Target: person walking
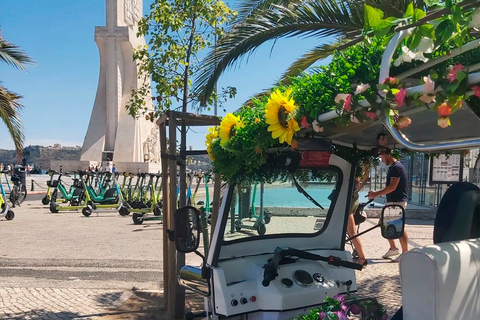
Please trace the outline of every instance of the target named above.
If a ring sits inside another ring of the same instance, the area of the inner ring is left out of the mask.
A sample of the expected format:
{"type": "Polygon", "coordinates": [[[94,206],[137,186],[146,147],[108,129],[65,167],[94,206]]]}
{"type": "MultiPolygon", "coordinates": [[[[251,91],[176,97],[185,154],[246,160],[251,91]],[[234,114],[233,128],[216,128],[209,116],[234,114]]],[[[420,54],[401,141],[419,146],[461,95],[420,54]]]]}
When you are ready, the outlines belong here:
{"type": "Polygon", "coordinates": [[[112,173],[114,173],[114,175],[117,171],[116,165],[114,164],[113,163],[112,169],[112,173]]]}
{"type": "MultiPolygon", "coordinates": [[[[368,196],[369,199],[373,199],[386,194],[387,205],[400,205],[406,210],[408,198],[408,193],[407,176],[405,168],[395,157],[390,149],[387,149],[385,153],[381,154],[380,157],[383,163],[389,166],[386,179],[386,187],[378,191],[369,191],[368,196]]],[[[389,250],[381,258],[387,259],[396,256],[391,262],[397,262],[400,260],[401,256],[394,240],[388,239],[390,246],[389,250]]],[[[408,236],[405,230],[402,236],[399,240],[402,248],[402,254],[408,251],[408,236]]]]}
{"type": "MultiPolygon", "coordinates": [[[[357,234],[355,222],[354,215],[359,206],[359,192],[363,187],[367,181],[370,169],[369,165],[364,164],[361,171],[355,180],[355,189],[352,195],[352,204],[349,213],[347,223],[347,233],[349,237],[353,237],[357,234]]],[[[362,244],[359,237],[351,240],[355,250],[358,256],[357,263],[365,267],[368,263],[364,253],[362,244]]]]}

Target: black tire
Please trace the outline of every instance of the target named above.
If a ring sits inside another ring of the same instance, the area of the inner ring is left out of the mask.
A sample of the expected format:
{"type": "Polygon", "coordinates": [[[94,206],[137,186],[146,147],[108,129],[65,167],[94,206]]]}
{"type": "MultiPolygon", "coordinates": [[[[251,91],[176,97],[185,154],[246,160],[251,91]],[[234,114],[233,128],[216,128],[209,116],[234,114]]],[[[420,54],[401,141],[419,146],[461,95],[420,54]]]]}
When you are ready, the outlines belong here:
{"type": "Polygon", "coordinates": [[[269,224],[271,220],[271,214],[269,212],[265,212],[264,219],[265,224],[269,224]]]}
{"type": "Polygon", "coordinates": [[[133,213],[132,219],[135,225],[139,225],[142,224],[144,220],[143,219],[143,214],[139,213],[133,213]]]}
{"type": "Polygon", "coordinates": [[[51,203],[50,206],[50,212],[53,213],[58,213],[59,211],[57,205],[55,203],[51,203]]]}
{"type": "Polygon", "coordinates": [[[92,209],[89,207],[85,207],[82,209],[82,213],[85,217],[89,217],[92,213],[92,209]]]}
{"type": "Polygon", "coordinates": [[[44,196],[46,197],[42,198],[42,204],[44,205],[48,205],[50,202],[50,198],[49,200],[48,196],[44,196]]]}
{"type": "Polygon", "coordinates": [[[20,204],[24,202],[26,198],[27,194],[27,189],[25,185],[21,185],[21,188],[20,186],[19,191],[18,204],[20,204]]]}
{"type": "Polygon", "coordinates": [[[5,219],[8,220],[13,220],[15,215],[14,216],[14,212],[12,210],[8,210],[6,216],[5,214],[5,219]]]}
{"type": "Polygon", "coordinates": [[[241,220],[236,220],[235,223],[235,230],[239,232],[240,230],[241,232],[241,220]]]}
{"type": "Polygon", "coordinates": [[[162,215],[162,211],[159,204],[156,204],[154,207],[153,214],[154,212],[154,216],[160,216],[162,215]]]}
{"type": "Polygon", "coordinates": [[[128,207],[127,209],[126,207],[122,205],[120,209],[119,208],[119,213],[121,216],[125,216],[129,215],[130,211],[129,213],[128,207]]]}
{"type": "Polygon", "coordinates": [[[17,186],[13,186],[13,187],[10,192],[9,199],[11,203],[13,208],[15,208],[17,201],[17,186]]]}
{"type": "Polygon", "coordinates": [[[266,227],[264,223],[259,223],[257,227],[257,233],[261,236],[265,235],[266,231],[266,227]]]}

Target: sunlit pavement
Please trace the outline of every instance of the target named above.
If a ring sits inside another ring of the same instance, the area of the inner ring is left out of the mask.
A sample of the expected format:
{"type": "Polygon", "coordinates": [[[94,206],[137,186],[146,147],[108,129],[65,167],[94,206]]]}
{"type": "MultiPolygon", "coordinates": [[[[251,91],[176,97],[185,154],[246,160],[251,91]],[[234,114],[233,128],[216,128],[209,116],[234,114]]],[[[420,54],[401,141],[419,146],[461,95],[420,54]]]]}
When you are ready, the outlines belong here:
{"type": "MultiPolygon", "coordinates": [[[[22,206],[14,209],[16,218],[12,221],[0,220],[0,228],[3,240],[0,252],[0,319],[55,319],[101,319],[104,315],[114,313],[113,308],[123,303],[129,296],[133,287],[139,290],[162,291],[162,235],[163,225],[157,221],[147,221],[140,225],[134,225],[130,216],[122,217],[114,211],[96,214],[86,219],[80,212],[68,212],[53,214],[40,204],[41,195],[31,196],[22,206]]],[[[377,297],[392,314],[402,302],[398,274],[398,264],[380,258],[388,248],[388,242],[379,235],[381,230],[377,229],[361,237],[369,262],[368,268],[356,273],[359,289],[358,295],[365,297],[377,297]]],[[[406,222],[411,248],[432,243],[433,221],[411,220],[406,222]]],[[[375,218],[362,223],[362,230],[376,224],[375,218]]],[[[187,263],[197,264],[199,260],[195,255],[187,255],[187,263]]]]}

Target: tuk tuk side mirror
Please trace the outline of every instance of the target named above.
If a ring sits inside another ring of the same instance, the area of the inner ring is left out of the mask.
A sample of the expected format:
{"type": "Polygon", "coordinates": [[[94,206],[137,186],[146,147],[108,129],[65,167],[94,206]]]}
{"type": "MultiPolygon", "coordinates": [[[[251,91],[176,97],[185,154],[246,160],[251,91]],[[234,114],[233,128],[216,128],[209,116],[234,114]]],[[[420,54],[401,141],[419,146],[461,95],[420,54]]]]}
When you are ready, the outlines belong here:
{"type": "Polygon", "coordinates": [[[404,233],[405,219],[405,212],[403,207],[398,205],[387,205],[382,209],[381,216],[381,233],[383,238],[390,239],[397,239],[401,237],[404,233]]]}
{"type": "Polygon", "coordinates": [[[199,211],[195,208],[191,206],[185,206],[187,207],[182,207],[176,210],[174,217],[174,233],[175,245],[178,252],[185,253],[189,253],[193,252],[197,250],[199,246],[200,236],[200,216],[199,211]]]}

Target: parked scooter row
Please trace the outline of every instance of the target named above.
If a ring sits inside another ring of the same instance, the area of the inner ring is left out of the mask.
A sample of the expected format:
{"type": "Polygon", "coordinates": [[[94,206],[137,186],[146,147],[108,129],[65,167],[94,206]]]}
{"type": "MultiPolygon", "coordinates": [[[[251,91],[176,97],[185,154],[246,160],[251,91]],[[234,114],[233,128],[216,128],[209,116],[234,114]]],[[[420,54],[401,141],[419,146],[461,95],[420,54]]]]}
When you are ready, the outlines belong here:
{"type": "Polygon", "coordinates": [[[128,215],[129,213],[133,213],[132,217],[134,224],[141,224],[146,220],[162,220],[161,179],[161,174],[143,173],[134,174],[132,173],[123,173],[123,180],[120,187],[123,199],[123,203],[119,210],[121,215],[128,215]],[[153,216],[147,215],[153,212],[153,216]]]}
{"type": "Polygon", "coordinates": [[[89,217],[94,211],[114,209],[118,211],[122,204],[122,196],[114,174],[106,172],[99,173],[82,171],[71,173],[62,173],[54,171],[49,171],[50,179],[47,183],[48,189],[47,194],[42,200],[43,205],[49,201],[50,205],[50,212],[55,213],[62,211],[71,211],[82,210],[82,215],[89,217]],[[71,185],[67,186],[63,179],[65,177],[71,178],[71,185]]]}

